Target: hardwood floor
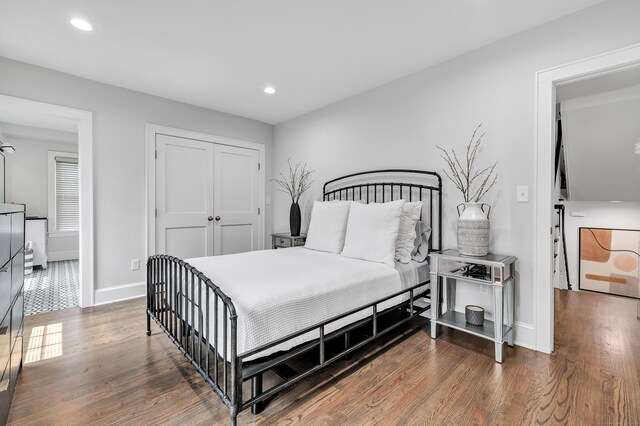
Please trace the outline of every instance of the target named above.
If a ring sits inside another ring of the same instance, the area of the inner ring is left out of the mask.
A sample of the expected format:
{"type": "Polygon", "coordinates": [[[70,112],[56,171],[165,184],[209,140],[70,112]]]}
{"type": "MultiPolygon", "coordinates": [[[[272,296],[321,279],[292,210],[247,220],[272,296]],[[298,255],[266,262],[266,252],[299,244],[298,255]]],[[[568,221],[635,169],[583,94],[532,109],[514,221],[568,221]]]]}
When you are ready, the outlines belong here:
{"type": "MultiPolygon", "coordinates": [[[[636,300],[582,292],[556,292],[556,352],[550,356],[519,348],[505,348],[505,362],[501,365],[493,362],[493,344],[458,332],[445,331],[437,341],[430,340],[425,320],[423,328],[379,345],[376,353],[366,357],[357,354],[351,361],[343,361],[304,381],[279,396],[258,416],[244,410],[239,417],[240,424],[300,423],[305,424],[576,424],[640,424],[640,324],[636,317],[636,300]]],[[[139,299],[81,311],[75,308],[28,317],[25,333],[26,363],[18,383],[9,419],[9,424],[226,424],[228,420],[226,408],[157,327],[151,337],[145,336],[144,300],[139,299]]]]}

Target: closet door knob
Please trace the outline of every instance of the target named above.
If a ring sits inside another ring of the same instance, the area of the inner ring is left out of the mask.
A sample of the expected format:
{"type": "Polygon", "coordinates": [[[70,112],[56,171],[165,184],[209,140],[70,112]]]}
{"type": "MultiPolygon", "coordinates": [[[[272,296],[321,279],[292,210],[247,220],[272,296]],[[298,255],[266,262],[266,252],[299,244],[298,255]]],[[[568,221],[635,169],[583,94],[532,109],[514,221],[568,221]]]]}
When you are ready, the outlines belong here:
{"type": "Polygon", "coordinates": [[[213,216],[209,216],[208,219],[208,221],[211,221],[209,222],[213,221],[214,217],[213,219],[213,216]]]}
{"type": "Polygon", "coordinates": [[[216,221],[220,221],[221,219],[221,217],[220,216],[216,216],[215,219],[216,221]]]}

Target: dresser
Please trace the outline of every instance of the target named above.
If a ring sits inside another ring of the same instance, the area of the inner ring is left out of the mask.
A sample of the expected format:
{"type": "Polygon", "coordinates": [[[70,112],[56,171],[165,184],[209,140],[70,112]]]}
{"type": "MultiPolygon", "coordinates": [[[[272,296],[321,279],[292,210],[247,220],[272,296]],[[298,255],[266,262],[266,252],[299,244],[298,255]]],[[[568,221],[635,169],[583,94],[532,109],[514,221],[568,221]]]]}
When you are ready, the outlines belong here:
{"type": "Polygon", "coordinates": [[[25,209],[23,205],[0,204],[0,316],[1,320],[0,327],[0,424],[5,424],[7,419],[13,394],[22,364],[23,346],[24,302],[23,296],[24,270],[25,218],[25,209]]]}

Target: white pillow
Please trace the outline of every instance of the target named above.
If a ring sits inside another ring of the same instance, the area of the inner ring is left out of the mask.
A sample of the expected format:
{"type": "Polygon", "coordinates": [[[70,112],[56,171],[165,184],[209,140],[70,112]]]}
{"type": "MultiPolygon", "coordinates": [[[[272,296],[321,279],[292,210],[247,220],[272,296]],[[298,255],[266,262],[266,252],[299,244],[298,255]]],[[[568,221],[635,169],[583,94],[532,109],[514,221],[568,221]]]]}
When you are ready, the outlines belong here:
{"type": "Polygon", "coordinates": [[[344,246],[347,223],[350,207],[352,203],[347,201],[341,202],[342,201],[323,202],[315,201],[313,207],[310,223],[305,243],[305,247],[309,249],[334,253],[340,253],[344,246]]]}
{"type": "Polygon", "coordinates": [[[411,254],[414,248],[414,244],[416,239],[416,226],[421,214],[423,203],[420,201],[416,202],[405,202],[401,213],[398,236],[396,241],[395,252],[395,260],[396,260],[402,263],[408,263],[411,259],[411,254]]]}
{"type": "Polygon", "coordinates": [[[398,234],[401,213],[405,200],[399,200],[394,202],[366,204],[352,203],[347,226],[347,231],[342,256],[382,263],[394,266],[395,244],[398,234]]]}

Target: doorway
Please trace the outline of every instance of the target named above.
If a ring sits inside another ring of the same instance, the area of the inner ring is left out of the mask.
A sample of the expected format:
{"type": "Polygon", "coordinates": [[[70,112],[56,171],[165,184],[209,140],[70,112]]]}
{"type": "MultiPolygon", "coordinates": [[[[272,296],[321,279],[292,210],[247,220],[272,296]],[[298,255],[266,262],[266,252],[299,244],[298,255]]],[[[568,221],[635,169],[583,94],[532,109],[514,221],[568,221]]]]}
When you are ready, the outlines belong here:
{"type": "MultiPolygon", "coordinates": [[[[6,202],[26,203],[27,216],[37,216],[37,219],[27,221],[30,228],[36,229],[29,236],[34,240],[39,237],[41,272],[56,274],[76,281],[70,285],[78,289],[73,304],[82,307],[93,306],[93,228],[92,205],[92,116],[90,112],[8,96],[0,95],[0,122],[9,123],[8,134],[24,134],[18,143],[23,151],[15,157],[20,164],[11,164],[12,158],[7,159],[7,173],[14,166],[19,167],[25,159],[27,167],[36,173],[29,174],[29,179],[18,177],[7,192],[6,202]],[[47,183],[44,190],[39,186],[41,194],[34,198],[31,189],[22,186],[31,181],[35,182],[37,173],[42,174],[47,183]],[[36,156],[43,163],[36,169],[29,164],[36,159],[31,157],[32,151],[45,154],[36,156]],[[60,181],[68,178],[66,187],[48,186],[56,180],[56,172],[60,181]],[[57,268],[49,269],[49,261],[70,262],[57,268]],[[24,137],[25,132],[32,139],[48,139],[29,144],[24,137]],[[38,229],[38,225],[43,223],[42,217],[46,217],[46,228],[38,229]],[[49,142],[57,146],[43,147],[49,142]],[[63,192],[70,196],[63,200],[63,192]]],[[[46,273],[42,281],[45,286],[48,280],[46,273]]]]}
{"type": "Polygon", "coordinates": [[[178,257],[182,259],[243,252],[262,249],[264,245],[264,146],[255,143],[149,124],[147,128],[148,170],[147,178],[148,196],[148,254],[162,253],[178,257]]]}
{"type": "Polygon", "coordinates": [[[537,83],[537,132],[535,140],[536,164],[536,204],[535,211],[536,221],[534,226],[535,236],[534,265],[535,301],[535,349],[542,352],[551,353],[554,348],[554,290],[553,286],[554,246],[553,233],[555,193],[554,146],[556,139],[556,122],[557,90],[559,86],[631,69],[640,65],[640,45],[632,46],[555,68],[539,72],[536,77],[537,83]]]}
{"type": "Polygon", "coordinates": [[[45,124],[27,120],[17,123],[9,117],[3,117],[0,121],[0,133],[3,142],[11,145],[15,151],[6,155],[4,175],[5,189],[5,202],[9,204],[24,204],[26,213],[25,234],[24,302],[25,316],[79,306],[79,243],[78,140],[77,131],[70,125],[62,123],[56,128],[51,127],[57,123],[45,124]]]}

